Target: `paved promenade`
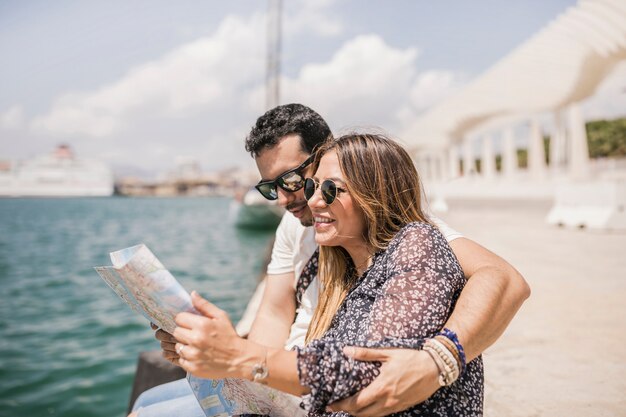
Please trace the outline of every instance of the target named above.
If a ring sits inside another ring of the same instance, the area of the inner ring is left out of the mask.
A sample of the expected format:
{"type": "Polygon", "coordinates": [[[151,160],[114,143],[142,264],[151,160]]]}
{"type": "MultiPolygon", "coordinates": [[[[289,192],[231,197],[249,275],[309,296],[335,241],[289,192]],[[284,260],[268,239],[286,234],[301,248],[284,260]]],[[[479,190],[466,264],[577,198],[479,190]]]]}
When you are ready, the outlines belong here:
{"type": "Polygon", "coordinates": [[[484,354],[486,373],[485,415],[489,417],[548,416],[588,417],[593,416],[626,416],[626,233],[597,232],[562,229],[545,225],[544,219],[550,207],[549,203],[529,202],[473,202],[449,201],[450,211],[439,216],[459,231],[507,259],[525,276],[532,289],[532,294],[502,338],[484,354]]]}

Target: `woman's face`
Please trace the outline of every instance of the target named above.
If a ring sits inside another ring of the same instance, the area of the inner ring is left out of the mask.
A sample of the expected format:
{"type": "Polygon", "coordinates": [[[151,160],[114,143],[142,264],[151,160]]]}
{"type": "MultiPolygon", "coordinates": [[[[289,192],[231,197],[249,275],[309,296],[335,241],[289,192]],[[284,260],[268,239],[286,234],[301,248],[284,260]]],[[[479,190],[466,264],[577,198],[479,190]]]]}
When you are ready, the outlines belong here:
{"type": "Polygon", "coordinates": [[[308,204],[313,214],[316,241],[319,245],[328,246],[341,246],[348,250],[353,246],[362,246],[365,241],[364,237],[365,223],[363,212],[356,204],[347,190],[344,177],[341,171],[336,151],[329,151],[321,158],[319,166],[313,177],[320,185],[327,179],[334,180],[338,190],[335,200],[329,205],[322,198],[319,185],[313,196],[309,199],[308,204]]]}

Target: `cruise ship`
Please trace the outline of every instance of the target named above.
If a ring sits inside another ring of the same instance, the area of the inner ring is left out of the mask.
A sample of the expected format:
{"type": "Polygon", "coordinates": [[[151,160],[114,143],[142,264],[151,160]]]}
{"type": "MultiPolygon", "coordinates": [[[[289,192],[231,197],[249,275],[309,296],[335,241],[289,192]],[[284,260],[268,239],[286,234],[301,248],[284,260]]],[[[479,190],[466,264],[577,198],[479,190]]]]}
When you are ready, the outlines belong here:
{"type": "Polygon", "coordinates": [[[109,167],[98,161],[80,158],[76,158],[68,145],[60,145],[51,153],[18,163],[0,162],[0,197],[63,197],[86,196],[109,196],[113,194],[114,188],[113,176],[109,167]]]}

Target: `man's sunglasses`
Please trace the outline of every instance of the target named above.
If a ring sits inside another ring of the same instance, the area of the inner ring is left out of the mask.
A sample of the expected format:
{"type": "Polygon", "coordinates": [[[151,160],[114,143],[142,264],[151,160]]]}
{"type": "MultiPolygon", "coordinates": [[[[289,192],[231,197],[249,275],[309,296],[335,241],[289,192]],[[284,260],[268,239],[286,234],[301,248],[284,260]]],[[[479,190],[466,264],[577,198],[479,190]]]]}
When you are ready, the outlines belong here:
{"type": "Polygon", "coordinates": [[[311,199],[315,193],[318,187],[321,189],[321,194],[322,198],[327,205],[332,204],[335,200],[339,192],[344,192],[347,190],[338,187],[334,181],[329,179],[323,181],[320,186],[319,182],[312,178],[306,178],[304,185],[304,195],[307,201],[311,199]]]}
{"type": "Polygon", "coordinates": [[[277,186],[288,192],[294,192],[299,190],[304,186],[305,180],[301,172],[309,165],[311,164],[314,158],[312,154],[300,165],[293,169],[287,171],[278,176],[275,180],[259,182],[255,187],[261,194],[264,197],[269,200],[276,200],[278,197],[277,186]]]}

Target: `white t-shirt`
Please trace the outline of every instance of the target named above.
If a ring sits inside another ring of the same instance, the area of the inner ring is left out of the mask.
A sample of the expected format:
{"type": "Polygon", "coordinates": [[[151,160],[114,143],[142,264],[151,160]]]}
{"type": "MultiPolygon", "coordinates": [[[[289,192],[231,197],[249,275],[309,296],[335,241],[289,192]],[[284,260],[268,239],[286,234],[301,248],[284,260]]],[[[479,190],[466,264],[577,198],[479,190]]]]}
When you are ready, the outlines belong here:
{"type": "MultiPolygon", "coordinates": [[[[299,276],[317,247],[314,238],[314,228],[302,226],[299,220],[287,212],[283,217],[276,231],[276,237],[271,256],[271,260],[267,268],[267,274],[283,274],[293,272],[296,280],[292,283],[295,289],[299,276]]],[[[285,345],[285,349],[289,350],[296,346],[303,346],[308,328],[318,301],[319,289],[319,282],[316,277],[310,284],[303,296],[294,321],[291,328],[289,337],[285,345]]],[[[463,236],[435,216],[430,216],[431,221],[437,226],[448,242],[463,236]]]]}

